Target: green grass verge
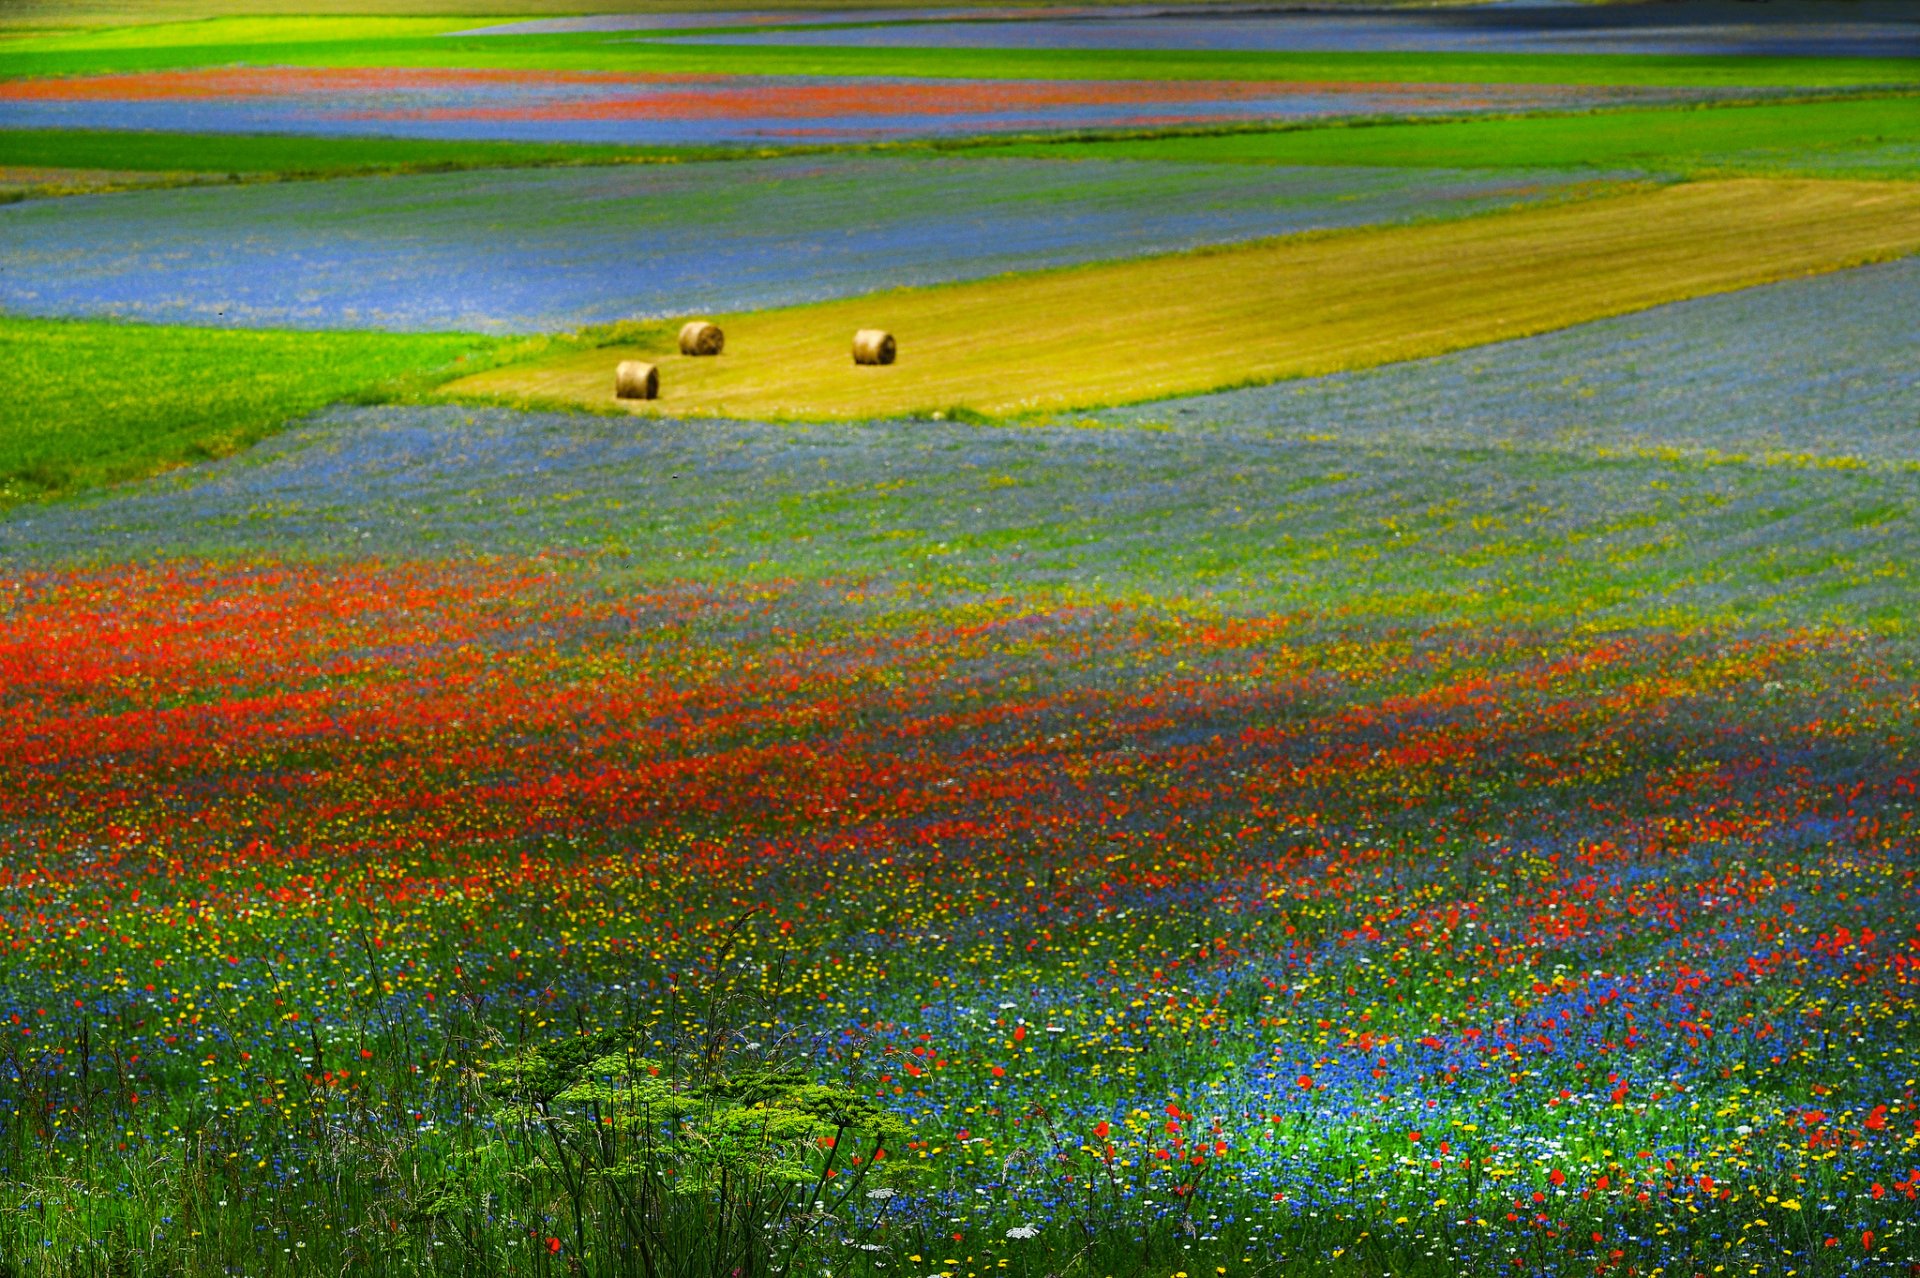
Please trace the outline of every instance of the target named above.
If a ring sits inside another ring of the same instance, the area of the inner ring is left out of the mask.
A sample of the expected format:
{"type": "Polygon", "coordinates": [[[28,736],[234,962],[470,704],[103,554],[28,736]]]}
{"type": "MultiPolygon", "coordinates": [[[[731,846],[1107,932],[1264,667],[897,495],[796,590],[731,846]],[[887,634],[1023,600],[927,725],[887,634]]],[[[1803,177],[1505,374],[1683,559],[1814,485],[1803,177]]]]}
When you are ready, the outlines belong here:
{"type": "Polygon", "coordinates": [[[1843,87],[1920,84],[1920,60],[1898,59],[1635,55],[1500,55],[1472,53],[926,49],[668,44],[624,34],[578,33],[527,36],[365,35],[344,24],[335,38],[312,38],[296,30],[283,40],[249,27],[244,38],[218,23],[179,39],[167,28],[155,39],[138,42],[30,37],[0,43],[0,76],[15,77],[162,70],[225,65],[444,67],[773,75],[890,76],[945,78],[1310,80],[1315,81],[1460,83],[1524,83],[1688,87],[1843,87]]]}
{"type": "Polygon", "coordinates": [[[1423,122],[1413,121],[1176,136],[1117,138],[987,145],[979,153],[1069,158],[1454,168],[1632,169],[1690,175],[1909,177],[1920,175],[1920,96],[1902,95],[1786,103],[1697,106],[1423,122]]]}
{"type": "Polygon", "coordinates": [[[778,153],[779,148],[639,147],[605,144],[557,144],[366,137],[208,134],[134,131],[35,129],[0,131],[0,166],[37,166],[71,169],[303,176],[375,172],[680,161],[726,158],[778,153]]]}
{"type": "Polygon", "coordinates": [[[9,394],[0,406],[0,508],[17,500],[55,496],[231,454],[256,442],[293,420],[334,403],[387,403],[416,399],[453,378],[562,351],[618,346],[663,351],[672,335],[667,324],[628,320],[545,337],[503,338],[461,333],[394,333],[367,331],[245,330],[0,316],[0,364],[9,370],[9,394]]]}
{"type": "Polygon", "coordinates": [[[481,366],[504,344],[498,339],[462,334],[230,330],[0,317],[0,363],[9,369],[8,394],[0,405],[0,503],[142,476],[179,464],[231,453],[263,437],[290,420],[340,400],[372,401],[403,396],[481,366]]]}

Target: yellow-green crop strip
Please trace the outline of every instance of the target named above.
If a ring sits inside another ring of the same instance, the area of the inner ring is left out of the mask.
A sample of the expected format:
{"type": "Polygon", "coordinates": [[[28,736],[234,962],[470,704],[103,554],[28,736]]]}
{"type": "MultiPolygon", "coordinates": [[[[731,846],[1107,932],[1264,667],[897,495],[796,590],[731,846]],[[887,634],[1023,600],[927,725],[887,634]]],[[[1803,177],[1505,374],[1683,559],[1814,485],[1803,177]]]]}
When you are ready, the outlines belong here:
{"type": "Polygon", "coordinates": [[[661,398],[636,410],[743,417],[860,418],[960,408],[997,416],[1140,401],[1233,385],[1354,370],[1537,333],[1670,302],[1920,251],[1920,183],[1740,179],[1631,190],[1591,200],[1447,222],[1312,236],[947,286],[898,290],[814,305],[721,317],[729,343],[720,358],[682,358],[641,347],[572,352],[461,379],[447,393],[610,406],[616,360],[636,356],[661,362],[661,398]],[[852,332],[862,327],[887,327],[900,341],[900,362],[888,367],[855,367],[848,351],[852,332]]]}

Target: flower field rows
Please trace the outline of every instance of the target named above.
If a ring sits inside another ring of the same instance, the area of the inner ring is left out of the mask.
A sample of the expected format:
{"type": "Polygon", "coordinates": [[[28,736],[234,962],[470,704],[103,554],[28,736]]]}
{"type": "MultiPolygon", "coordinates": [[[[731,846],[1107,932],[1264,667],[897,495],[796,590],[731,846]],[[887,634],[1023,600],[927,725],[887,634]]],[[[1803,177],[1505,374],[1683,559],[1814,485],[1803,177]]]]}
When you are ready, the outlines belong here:
{"type": "Polygon", "coordinates": [[[12,127],[350,135],[659,145],[766,142],[845,142],[1059,129],[1156,127],[1331,116],[1534,109],[1673,98],[1673,90],[1535,85],[1304,82],[1241,80],[990,80],[417,68],[216,68],[111,75],[0,80],[0,98],[12,127]]]}
{"type": "Polygon", "coordinates": [[[807,426],[583,417],[444,407],[337,410],[263,444],[246,456],[99,500],[21,511],[0,528],[0,552],[19,564],[147,561],[184,553],[238,556],[558,555],[624,573],[738,582],[773,574],[814,580],[851,574],[960,589],[1089,590],[1129,597],[1192,597],[1267,611],[1312,610],[1397,618],[1438,615],[1469,622],[1645,624],[1678,618],[1783,625],[1818,623],[1910,634],[1917,604],[1912,566],[1920,552],[1920,478],[1851,461],[1734,462],[1675,451],[1599,458],[1564,449],[1424,446],[1417,437],[1316,440],[1297,420],[1260,428],[1021,427],[995,430],[935,421],[807,426]]]}
{"type": "Polygon", "coordinates": [[[129,19],[116,0],[17,0],[0,29],[0,565],[0,1278],[1920,1278],[1920,210],[1912,88],[1920,30],[1906,6],[1481,5],[1373,12],[1079,6],[581,15],[441,0],[314,16],[272,0],[178,0],[129,19]],[[654,402],[609,397],[615,360],[659,361],[654,402]],[[670,350],[678,320],[698,312],[727,332],[717,358],[670,350]],[[880,325],[898,342],[889,366],[850,363],[846,334],[880,325]]]}
{"type": "Polygon", "coordinates": [[[1299,231],[1463,214],[1540,200],[1574,189],[1573,176],[1476,172],[1408,175],[1394,170],[908,157],[821,156],[722,163],[543,169],[141,193],[137,198],[25,203],[0,210],[0,303],[17,312],[224,325],[533,331],[647,315],[736,310],[1299,231]]]}
{"type": "Polygon", "coordinates": [[[1511,342],[1351,374],[1301,380],[1103,413],[1114,422],[1168,421],[1284,431],[1351,442],[1423,441],[1432,445],[1522,447],[1620,454],[1666,452],[1848,464],[1920,465],[1920,260],[1906,259],[1684,302],[1511,342]]]}
{"type": "MultiPolygon", "coordinates": [[[[873,1199],[839,1263],[984,1273],[1043,1235],[1215,1259],[1234,1273],[1279,1257],[1416,1272],[1520,1263],[1536,1273],[1767,1267],[1791,1253],[1804,1272],[1908,1272],[1920,1159],[1910,1052],[1916,967],[1912,670],[1896,651],[1845,636],[1366,629],[1315,619],[770,584],[744,590],[628,587],[531,562],[175,562],[13,575],[0,608],[6,824],[18,848],[0,883],[8,975],[0,1001],[12,1157],[115,1177],[185,1139],[204,1168],[179,1224],[267,1266],[297,1237],[349,1260],[377,1245],[365,1226],[326,1238],[317,1197],[348,1178],[399,1250],[455,1244],[498,1259],[534,1236],[574,1246],[547,1206],[503,1186],[494,1207],[420,1213],[424,1170],[457,1157],[482,1168],[503,1149],[464,1084],[489,1033],[537,1040],[632,1017],[670,1035],[703,987],[755,992],[744,1036],[789,1043],[904,1116],[899,1189],[873,1199]],[[277,1236],[224,1237],[212,1196],[251,1196],[277,1236]],[[747,909],[756,922],[716,968],[716,937],[747,909]]],[[[10,1244],[112,1236],[114,1204],[67,1199],[52,1183],[0,1217],[10,1244]]]]}
{"type": "MultiPolygon", "coordinates": [[[[782,309],[715,315],[744,358],[674,362],[650,411],[696,416],[862,418],[960,409],[993,416],[1035,416],[1357,370],[1487,345],[1702,296],[1912,255],[1920,246],[1920,186],[1823,181],[1729,180],[1569,189],[1579,196],[1471,217],[1257,241],[1214,249],[845,298],[782,309]],[[841,334],[878,322],[899,334],[914,353],[878,375],[848,363],[841,334]],[[1021,332],[1044,333],[1045,341],[1016,340],[1021,332]]],[[[619,408],[606,382],[605,351],[559,350],[490,368],[447,384],[448,395],[543,399],[605,410],[619,408]]],[[[616,348],[625,359],[656,354],[638,343],[616,348]]]]}

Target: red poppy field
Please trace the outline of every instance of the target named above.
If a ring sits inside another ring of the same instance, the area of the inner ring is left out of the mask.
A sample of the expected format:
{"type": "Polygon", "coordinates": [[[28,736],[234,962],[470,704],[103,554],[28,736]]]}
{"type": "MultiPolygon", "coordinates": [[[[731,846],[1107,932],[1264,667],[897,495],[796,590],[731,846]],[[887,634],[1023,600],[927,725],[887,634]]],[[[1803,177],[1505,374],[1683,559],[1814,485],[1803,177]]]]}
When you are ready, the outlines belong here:
{"type": "Polygon", "coordinates": [[[1919,1189],[1910,1033],[1920,969],[1912,846],[1917,780],[1912,668],[1866,636],[1401,628],[1304,615],[1254,616],[773,582],[748,590],[626,586],[536,560],[475,563],[166,563],[18,576],[0,597],[5,824],[18,855],[1,872],[11,1003],[4,1011],[11,1159],[43,1169],[43,1195],[6,1213],[9,1246],[125,1247],[136,1202],[59,1190],[75,1173],[146,1188],[153,1160],[182,1150],[176,1247],[284,1268],[300,1242],[351,1263],[456,1248],[477,1268],[603,1263],[616,1231],[589,1206],[576,1218],[558,1175],[513,1170],[519,1138],[486,1098],[485,1075],[518,1044],[636,1024],[656,1054],[730,1007],[743,1056],[790,1050],[896,1116],[898,1134],[826,1171],[867,1186],[837,1225],[785,1243],[838,1264],[1035,1273],[1047,1242],[1271,1272],[1304,1262],[1362,1271],[1705,1272],[1729,1262],[1770,1272],[1789,1251],[1811,1272],[1906,1272],[1919,1189]]]}

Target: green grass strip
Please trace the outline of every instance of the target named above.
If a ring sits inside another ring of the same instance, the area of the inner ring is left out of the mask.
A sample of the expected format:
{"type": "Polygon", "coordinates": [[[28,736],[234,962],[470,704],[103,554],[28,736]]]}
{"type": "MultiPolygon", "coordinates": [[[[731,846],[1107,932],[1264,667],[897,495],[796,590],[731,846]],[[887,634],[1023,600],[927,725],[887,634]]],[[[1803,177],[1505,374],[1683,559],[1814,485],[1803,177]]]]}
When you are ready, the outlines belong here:
{"type": "Polygon", "coordinates": [[[982,146],[971,153],[1067,158],[1451,168],[1638,170],[1693,175],[1908,177],[1920,175],[1920,95],[1787,103],[1662,108],[1422,122],[1410,121],[1148,138],[1084,139],[982,146]]]}
{"type": "Polygon", "coordinates": [[[500,340],[463,334],[230,330],[0,317],[0,365],[9,369],[8,393],[0,403],[0,503],[147,475],[183,463],[225,455],[259,440],[290,420],[342,400],[367,402],[403,396],[484,365],[500,340]]]}
{"type": "Polygon", "coordinates": [[[368,137],[213,134],[105,130],[0,130],[0,166],[293,176],[588,164],[691,161],[777,153],[777,148],[641,147],[607,144],[528,143],[368,137]]]}
{"type": "Polygon", "coordinates": [[[238,452],[300,417],[335,403],[375,404],[416,400],[451,379],[554,353],[619,345],[659,348],[671,336],[664,324],[626,321],[547,336],[504,338],[472,334],[230,329],[0,316],[0,366],[8,370],[8,394],[0,405],[0,507],[22,499],[64,495],[238,452]]]}

